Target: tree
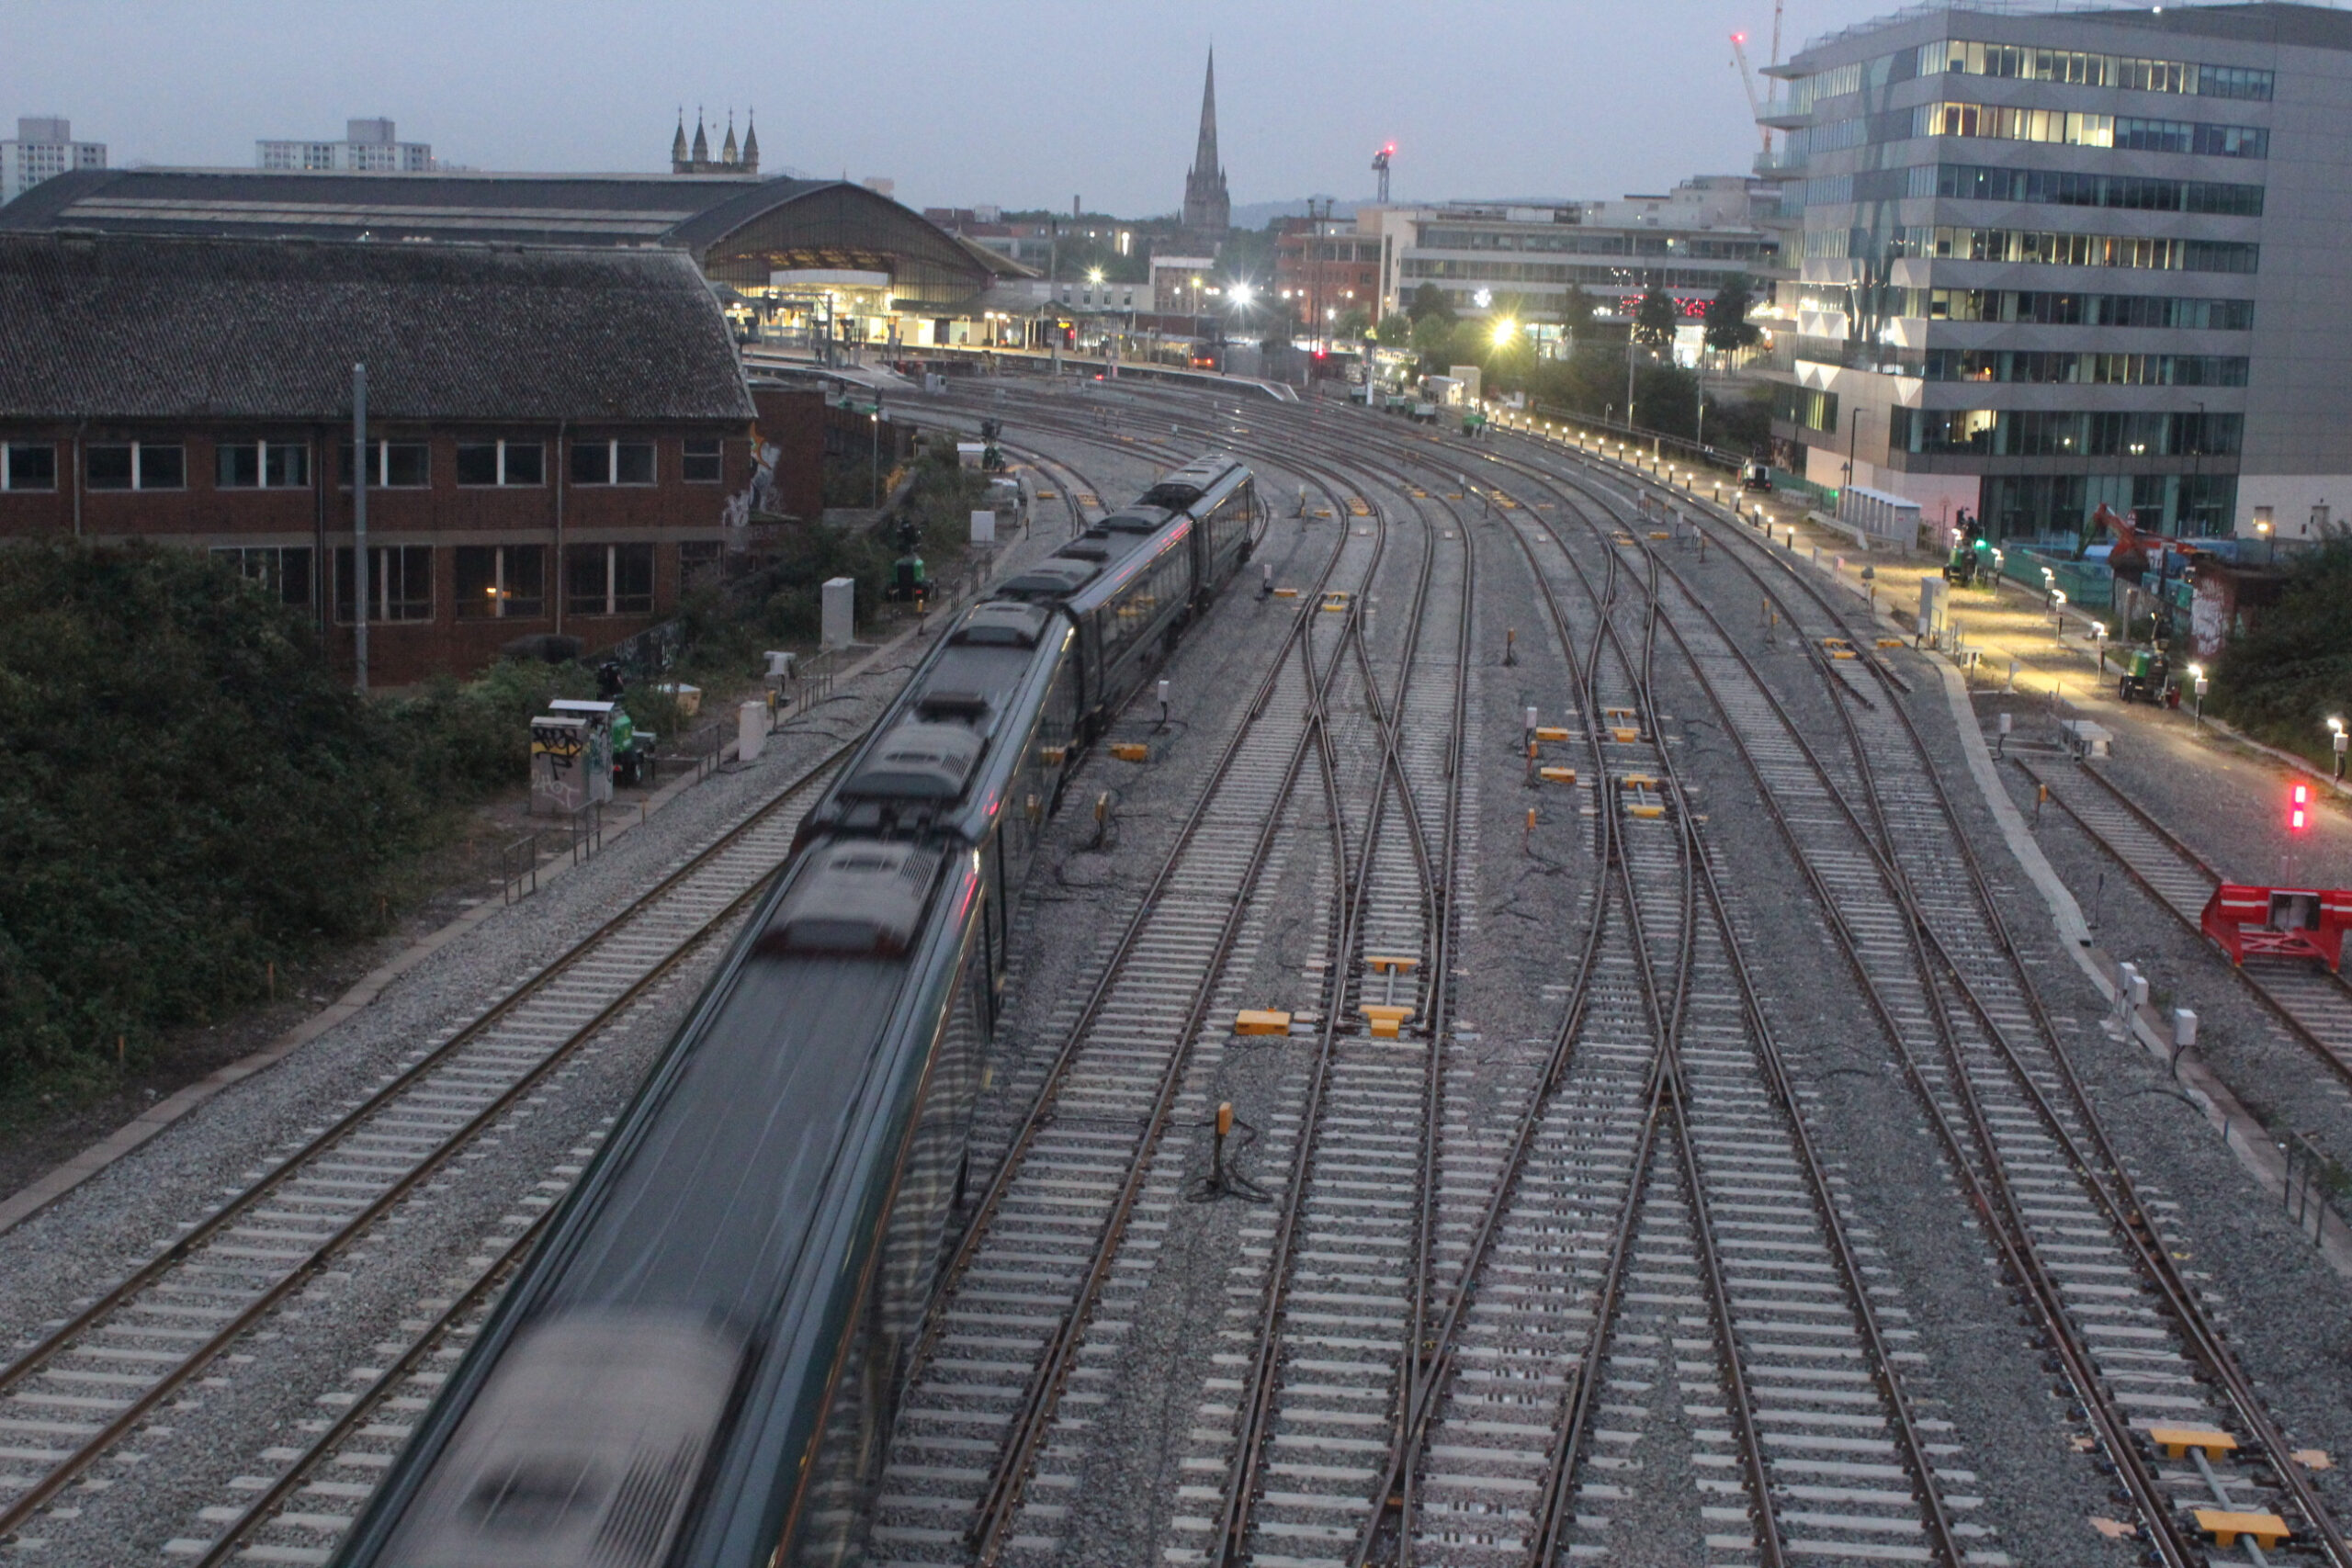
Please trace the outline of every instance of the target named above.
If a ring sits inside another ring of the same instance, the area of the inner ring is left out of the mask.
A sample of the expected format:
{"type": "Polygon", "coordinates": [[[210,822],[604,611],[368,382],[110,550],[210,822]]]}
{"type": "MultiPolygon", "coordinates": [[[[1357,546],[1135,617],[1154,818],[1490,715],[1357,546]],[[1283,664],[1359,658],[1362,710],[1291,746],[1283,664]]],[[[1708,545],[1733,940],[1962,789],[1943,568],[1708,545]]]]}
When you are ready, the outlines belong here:
{"type": "Polygon", "coordinates": [[[1407,303],[1407,312],[1416,325],[1433,317],[1450,323],[1453,321],[1455,313],[1445,293],[1433,283],[1423,283],[1416,288],[1407,303]]]}
{"type": "Polygon", "coordinates": [[[1372,328],[1372,316],[1365,310],[1358,307],[1342,313],[1334,325],[1334,336],[1342,339],[1362,339],[1372,328]]]}
{"type": "Polygon", "coordinates": [[[1679,311],[1674,300],[1659,287],[1653,283],[1641,298],[1635,310],[1633,330],[1635,342],[1653,348],[1665,346],[1671,343],[1679,319],[1679,311]]]}
{"type": "Polygon", "coordinates": [[[1394,312],[1381,319],[1374,333],[1379,344],[1388,347],[1403,347],[1411,342],[1414,326],[1413,319],[1402,312],[1394,312]]]}
{"type": "Polygon", "coordinates": [[[1452,348],[1454,333],[1454,324],[1449,317],[1432,314],[1417,319],[1411,332],[1411,345],[1425,360],[1442,363],[1452,348]]]}
{"type": "Polygon", "coordinates": [[[1746,274],[1735,274],[1724,281],[1708,305],[1705,319],[1705,343],[1707,347],[1726,353],[1744,349],[1755,344],[1761,336],[1761,331],[1747,319],[1752,305],[1752,285],[1746,274]]]}
{"type": "Polygon", "coordinates": [[[1579,340],[1594,329],[1596,310],[1600,308],[1592,296],[1580,285],[1572,285],[1562,299],[1560,308],[1565,327],[1569,335],[1579,340]]]}

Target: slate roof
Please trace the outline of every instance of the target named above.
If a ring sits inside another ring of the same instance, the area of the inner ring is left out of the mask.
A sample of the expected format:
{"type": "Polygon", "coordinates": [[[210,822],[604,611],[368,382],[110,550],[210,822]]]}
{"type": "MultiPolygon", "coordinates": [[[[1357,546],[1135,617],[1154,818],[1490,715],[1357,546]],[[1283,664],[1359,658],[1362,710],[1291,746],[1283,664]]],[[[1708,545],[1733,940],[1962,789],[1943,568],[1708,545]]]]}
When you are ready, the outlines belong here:
{"type": "Polygon", "coordinates": [[[83,228],[102,231],[236,235],[266,232],[384,241],[422,238],[580,245],[677,244],[681,229],[731,228],[741,216],[780,206],[835,182],[716,176],[467,175],[159,169],[75,170],[37,185],[0,209],[0,231],[83,228]]]}
{"type": "Polygon", "coordinates": [[[370,416],[390,420],[650,422],[750,420],[754,412],[726,320],[691,258],[674,250],[628,251],[0,233],[0,418],[347,420],[352,365],[368,366],[370,416]]]}

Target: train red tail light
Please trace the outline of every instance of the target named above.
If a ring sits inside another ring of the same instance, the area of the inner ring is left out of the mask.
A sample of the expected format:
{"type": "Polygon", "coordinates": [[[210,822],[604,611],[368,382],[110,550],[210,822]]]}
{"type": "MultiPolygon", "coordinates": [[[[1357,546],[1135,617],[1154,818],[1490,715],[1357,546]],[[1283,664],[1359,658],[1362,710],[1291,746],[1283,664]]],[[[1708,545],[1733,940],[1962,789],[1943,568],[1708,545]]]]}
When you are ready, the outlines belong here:
{"type": "Polygon", "coordinates": [[[2310,789],[2307,784],[2298,783],[2291,786],[2288,824],[2290,832],[2300,833],[2305,831],[2309,826],[2310,789]]]}

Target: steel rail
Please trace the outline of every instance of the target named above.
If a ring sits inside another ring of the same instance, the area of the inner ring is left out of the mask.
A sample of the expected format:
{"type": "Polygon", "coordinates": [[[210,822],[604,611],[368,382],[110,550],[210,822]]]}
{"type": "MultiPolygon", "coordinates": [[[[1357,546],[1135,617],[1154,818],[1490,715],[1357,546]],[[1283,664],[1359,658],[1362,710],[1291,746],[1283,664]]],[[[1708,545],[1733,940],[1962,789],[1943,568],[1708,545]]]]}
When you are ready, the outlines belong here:
{"type": "MultiPolygon", "coordinates": [[[[199,1374],[266,1315],[364,1235],[378,1221],[503,1116],[658,980],[665,976],[763,892],[773,868],[703,924],[480,1111],[438,1145],[187,1354],[0,1511],[0,1539],[20,1528],[31,1516],[138,1427],[162,1402],[199,1374]]],[[[0,1394],[19,1386],[104,1319],[170,1273],[296,1175],[474,1039],[829,773],[859,741],[854,738],[796,778],[762,807],[414,1066],[407,1069],[254,1184],[45,1338],[0,1375],[0,1394]]]]}
{"type": "MultiPolygon", "coordinates": [[[[2352,1084],[2352,1041],[2341,1050],[2331,1046],[2313,1026],[2306,1021],[2257,973],[2233,962],[2229,971],[2278,1022],[2337,1077],[2352,1084]]],[[[2155,901],[2174,914],[2187,930],[2202,939],[2201,920],[2178,907],[2121,848],[2090,820],[2039,770],[2019,756],[2007,759],[2036,784],[2049,789],[2049,796],[2087,837],[2122,867],[2155,901]]],[[[2094,781],[2156,838],[2161,845],[2187,861],[2192,869],[2217,886],[2228,880],[2193,850],[2132,801],[2098,770],[2078,765],[2076,773],[2094,781]]],[[[2339,971],[2323,970],[2331,990],[2352,999],[2352,986],[2339,971]]]]}
{"type": "MultiPolygon", "coordinates": [[[[2062,1294],[2043,1264],[2014,1198],[1956,1043],[1927,950],[1935,938],[1905,878],[1839,788],[1824,761],[1747,655],[1713,614],[1669,568],[1668,572],[1742,669],[1821,782],[1904,916],[1914,961],[1939,1037],[1953,1065],[1956,1093],[1970,1119],[1972,1141],[1985,1165],[1982,1170],[1909,1046],[1896,1013],[1871,972],[1839,903],[1784,812],[1717,687],[1672,621],[1668,626],[1758,784],[1759,797],[1779,828],[1905,1067],[1906,1080],[1922,1102],[1960,1179],[2005,1261],[2005,1278],[2029,1286],[2039,1315],[2109,1453],[2150,1526],[2166,1563],[2181,1568],[2195,1561],[2177,1536],[2159,1487],[2130,1438],[2128,1425],[2103,1394],[2096,1368],[2064,1309],[2062,1294]]],[[[1839,703],[1841,722],[1852,737],[1851,716],[1839,703]]],[[[1826,681],[1838,682],[1833,671],[1819,669],[1826,681]]]]}
{"type": "MultiPolygon", "coordinates": [[[[1440,1089],[1450,900],[1446,896],[1458,829],[1461,741],[1468,685],[1468,625],[1472,606],[1469,538],[1464,528],[1464,567],[1456,640],[1443,872],[1434,866],[1400,747],[1406,694],[1417,661],[1439,538],[1424,510],[1410,498],[1411,486],[1398,484],[1425,536],[1394,704],[1384,708],[1365,637],[1355,640],[1367,696],[1382,738],[1382,751],[1362,860],[1364,870],[1347,897],[1338,942],[1332,1001],[1318,1032],[1317,1054],[1301,1118],[1302,1142],[1278,1212],[1258,1342],[1239,1400],[1240,1424],[1210,1553],[1226,1565],[1240,1561],[1251,1525],[1265,1438],[1272,1425],[1278,1356],[1286,1321],[1290,1273],[1338,1040],[1338,1030],[1370,892],[1370,871],[1392,788],[1420,878],[1425,937],[1431,966],[1431,1002],[1426,1012],[1430,1045],[1425,1084],[1427,1101],[1419,1180],[1426,1198],[1440,1089]]],[[[1426,1264],[1431,1235],[1425,1200],[1416,1229],[1415,1289],[1408,1323],[1417,1324],[1425,1308],[1426,1264]]],[[[1408,1399],[1413,1370],[1409,1337],[1398,1373],[1400,1399],[1408,1399]]],[[[1340,807],[1335,776],[1329,784],[1335,816],[1340,807]]],[[[1344,864],[1345,835],[1338,841],[1344,864]]],[[[1326,772],[1332,771],[1327,742],[1326,772]]]]}
{"type": "MultiPolygon", "coordinates": [[[[1742,739],[1739,749],[1758,781],[1759,792],[1789,843],[1905,1064],[1905,1072],[2006,1261],[2008,1279],[2024,1283],[2105,1447],[2149,1525],[2165,1562],[2187,1564],[2203,1549],[2183,1539],[2154,1475],[2131,1438],[2127,1421],[2114,1406],[2064,1307],[2063,1293],[2043,1263],[2013,1192],[1939,994],[1938,971],[1942,970],[1980,1023],[2096,1203],[2105,1211],[2128,1256],[2137,1258],[2181,1330],[2183,1342],[2231,1392],[2250,1429],[2272,1455],[2283,1485],[2309,1496],[2309,1488],[2295,1472],[2281,1438],[2272,1442],[2267,1413],[2236,1393],[2233,1365],[2218,1366],[2203,1350],[2207,1326],[2181,1291],[2166,1288],[2167,1270],[2149,1257],[2163,1250],[2152,1241],[2135,1201],[2127,1211],[2064,1126],[1918,905],[1909,882],[1835,784],[1824,764],[1748,660],[1702,603],[1690,597],[1767,699],[1861,842],[1905,919],[1939,1039],[1953,1065],[1957,1096],[1970,1122],[1971,1140],[1987,1168],[1981,1173],[1901,1034],[1894,1016],[1864,965],[1858,944],[1742,739]]],[[[2309,1507],[2298,1504],[2325,1541],[2333,1523],[2315,1502],[2309,1507]]],[[[1996,937],[2015,967],[2020,963],[1995,911],[1989,911],[1996,937]]],[[[1962,848],[1981,901],[1989,897],[1962,833],[1962,848]]],[[[2077,1101],[2095,1140],[2104,1145],[2104,1134],[2085,1097],[2077,1101]]],[[[2064,1054],[2051,1047],[2062,1078],[2080,1093],[2064,1054]]],[[[1838,706],[1856,754],[1868,758],[1846,709],[1838,706]]],[[[1924,761],[1925,750],[1899,705],[1888,705],[1905,723],[1924,761]]],[[[2020,987],[2047,1026],[2038,994],[2026,980],[2020,987]]],[[[1814,662],[1826,680],[1844,684],[1816,654],[1814,662]]],[[[1874,794],[1874,782],[1866,761],[1861,776],[1874,794]]],[[[1724,708],[1709,679],[1702,676],[1712,700],[1724,708]]],[[[1947,796],[1941,797],[1947,818],[1957,822],[1947,796]]],[[[1726,727],[1738,733],[1725,709],[1726,727]]]]}
{"type": "MultiPolygon", "coordinates": [[[[2293,1450],[2145,1219],[2146,1210],[2089,1097],[1998,908],[1985,874],[1916,724],[1901,704],[1891,700],[1885,707],[1903,729],[1952,833],[1976,906],[2008,969],[2007,980],[2026,1001],[2065,1098],[2083,1125],[2081,1137],[2069,1128],[1952,953],[1932,928],[1891,847],[1881,861],[1900,881],[1900,899],[1917,940],[1932,948],[2053,1142],[2058,1145],[2160,1298],[2191,1356],[2221,1385],[2275,1474],[2337,1568],[2352,1568],[2352,1544],[2292,1455],[2293,1450]]],[[[1883,826],[1871,751],[1843,705],[1838,707],[1859,769],[1883,826]]],[[[2080,1383],[2086,1405],[2096,1410],[2111,1404],[2101,1380],[2094,1376],[2080,1383]]],[[[2177,1532],[2179,1524],[2168,1508],[2156,1508],[2151,1529],[2177,1532]]],[[[2143,1462],[2136,1449],[2126,1443],[2116,1458],[2120,1469],[2132,1470],[2143,1462]]],[[[1988,1122],[1978,1133],[1987,1158],[2000,1169],[1988,1122]]],[[[1949,1045],[1956,1076],[1973,1097],[1956,1043],[1949,1045]]],[[[2072,1325],[2059,1309],[2052,1337],[2068,1342],[2072,1325]]],[[[1791,573],[1818,605],[1835,615],[1817,588],[1791,573]]],[[[2019,1216],[2017,1223],[2040,1271],[2040,1259],[2019,1216]]],[[[1815,661],[1826,678],[1843,685],[1814,649],[1815,661]]],[[[2054,1310],[2064,1304],[2053,1280],[2046,1288],[2054,1310]]],[[[2203,1551],[2201,1542],[2181,1541],[2183,1554],[2203,1551]]],[[[1939,1007],[1935,1016],[1948,1029],[1948,1018],[1939,1007]]],[[[2007,1193],[2005,1170],[1999,1187],[2007,1193]]]]}
{"type": "MultiPolygon", "coordinates": [[[[1924,1510],[1935,1556],[1956,1568],[1963,1557],[1948,1509],[1936,1484],[1926,1445],[1894,1366],[1894,1356],[1868,1293],[1860,1259],[1836,1208],[1826,1177],[1747,962],[1731,927],[1729,905],[1711,863],[1699,847],[1696,824],[1685,815],[1678,818],[1689,839],[1699,876],[1724,931],[1724,941],[1765,1078],[1787,1119],[1791,1143],[1799,1155],[1815,1207],[1857,1317],[1874,1380],[1897,1431],[1898,1450],[1924,1510]]],[[[1662,567],[1694,604],[1697,598],[1647,543],[1636,540],[1635,547],[1649,565],[1654,611],[1664,609],[1657,586],[1662,567]]],[[[1678,799],[1686,799],[1679,766],[1662,747],[1660,767],[1678,799]]],[[[1600,536],[1601,527],[1584,513],[1583,506],[1539,473],[1529,476],[1550,488],[1600,536]]],[[[1654,701],[1645,685],[1645,709],[1654,724],[1658,720],[1654,701]]],[[[1538,519],[1540,525],[1566,548],[1549,520],[1538,519]]],[[[1769,1512],[1769,1495],[1758,1487],[1759,1504],[1769,1512]]],[[[1600,539],[1605,548],[1623,548],[1610,539],[1600,539]]],[[[1681,638],[1669,624],[1668,632],[1680,646],[1681,638]]]]}
{"type": "Polygon", "coordinates": [[[296,1457],[277,1480],[254,1498],[194,1563],[192,1568],[222,1568],[258,1529],[266,1525],[330,1457],[376,1416],[383,1405],[469,1316],[487,1309],[503,1289],[559,1210],[550,1204],[508,1243],[478,1279],[413,1339],[409,1347],[353,1399],[339,1416],[296,1457]]]}
{"type": "MultiPolygon", "coordinates": [[[[1353,595],[1328,670],[1314,671],[1309,629],[1319,608],[1323,588],[1345,550],[1344,536],[1324,567],[1249,711],[1212,775],[1058,1053],[1035,1103],[1003,1157],[939,1291],[913,1366],[934,1349],[952,1281],[960,1280],[978,1251],[981,1236],[1003,1202],[1024,1156],[1042,1132],[1091,1029],[1136,944],[1258,716],[1272,695],[1294,646],[1304,663],[1308,705],[1276,800],[1255,843],[1241,886],[1252,887],[1276,837],[1290,793],[1322,722],[1323,699],[1357,627],[1362,598],[1353,595]]],[[[968,1534],[978,1564],[994,1564],[1005,1548],[1032,1469],[1150,1165],[1179,1092],[1191,1053],[1250,900],[1235,898],[1158,1089],[1136,1156],[1126,1172],[1074,1300],[1035,1371],[968,1534]]],[[[1377,571],[1383,539],[1376,539],[1366,579],[1377,571]]]]}
{"type": "MultiPolygon", "coordinates": [[[[1475,1292],[1475,1281],[1498,1234],[1541,1129],[1544,1112],[1574,1059],[1575,1047],[1590,1008],[1592,978],[1609,923],[1611,900],[1606,876],[1596,879],[1575,987],[1471,1236],[1461,1276],[1445,1300],[1433,1329],[1424,1318],[1413,1356],[1421,1369],[1418,1381],[1408,1380],[1406,1399],[1352,1561],[1363,1564],[1388,1559],[1408,1562],[1418,1458],[1450,1366],[1454,1343],[1475,1292]]],[[[1579,693],[1589,718],[1598,708],[1596,673],[1603,628],[1596,625],[1589,656],[1578,659],[1576,636],[1553,604],[1554,625],[1569,668],[1571,689],[1579,693]]],[[[1637,1198],[1654,1117],[1645,1116],[1644,1150],[1612,1241],[1611,1255],[1622,1265],[1638,1213],[1637,1198]]],[[[1617,829],[1606,810],[1595,814],[1596,849],[1605,858],[1617,829]]],[[[1589,1402],[1591,1378],[1573,1372],[1566,1404],[1573,1410],[1589,1402]]],[[[1588,739],[1598,778],[1606,768],[1596,725],[1588,724],[1588,739]]],[[[1597,1366],[1600,1340],[1598,1332],[1588,1348],[1588,1362],[1597,1366]]],[[[1603,1294],[1612,1302],[1618,1268],[1612,1265],[1603,1294]]]]}

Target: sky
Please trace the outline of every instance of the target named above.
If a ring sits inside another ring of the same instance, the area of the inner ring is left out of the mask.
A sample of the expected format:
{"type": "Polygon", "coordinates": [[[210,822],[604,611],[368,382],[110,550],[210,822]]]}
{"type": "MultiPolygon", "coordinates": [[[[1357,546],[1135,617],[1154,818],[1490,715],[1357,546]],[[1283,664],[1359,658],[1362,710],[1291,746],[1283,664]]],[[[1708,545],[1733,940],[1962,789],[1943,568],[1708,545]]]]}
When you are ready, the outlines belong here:
{"type": "MultiPolygon", "coordinates": [[[[1350,201],[1372,195],[1371,152],[1395,141],[1394,196],[1409,201],[1486,196],[1603,197],[1663,189],[1687,175],[1744,171],[1758,144],[1727,39],[1744,28],[1757,66],[1770,55],[1771,0],[0,0],[0,136],[22,115],[67,115],[77,139],[108,143],[110,163],[251,167],[256,139],[339,138],[348,118],[387,116],[447,163],[512,171],[663,171],[677,115],[757,111],[764,169],[891,180],[907,204],[1069,209],[1141,217],[1174,210],[1193,148],[1204,60],[1216,49],[1220,145],[1236,206],[1328,194],[1350,201]]],[[[1899,0],[1788,0],[1782,49],[1895,8],[1899,0]]]]}

